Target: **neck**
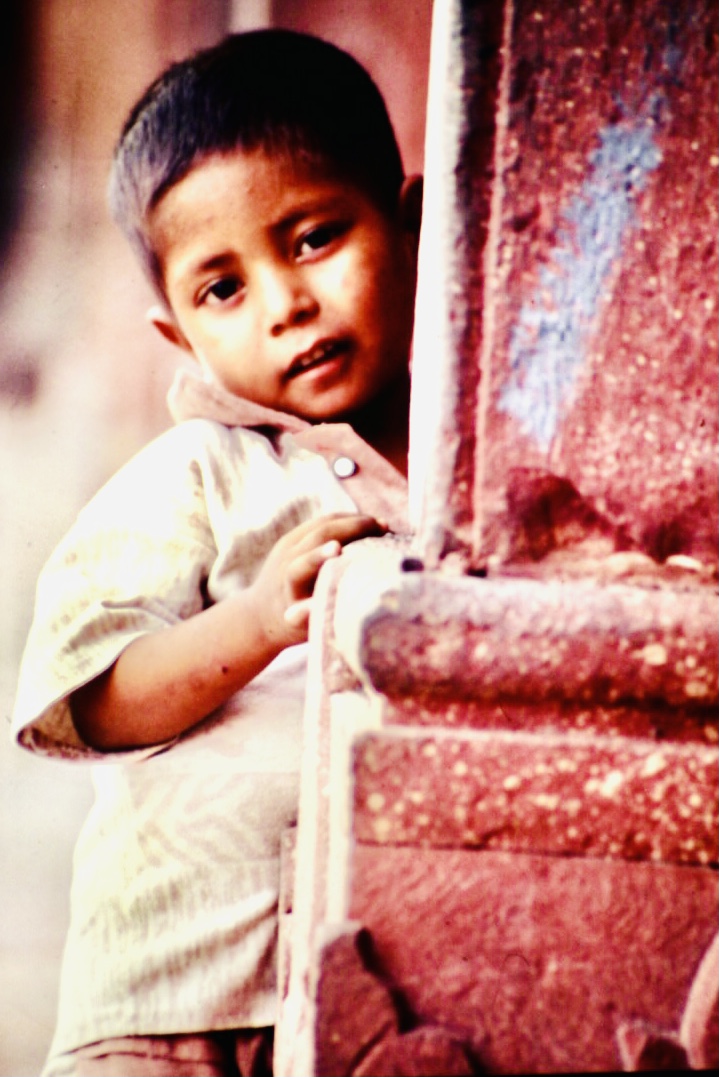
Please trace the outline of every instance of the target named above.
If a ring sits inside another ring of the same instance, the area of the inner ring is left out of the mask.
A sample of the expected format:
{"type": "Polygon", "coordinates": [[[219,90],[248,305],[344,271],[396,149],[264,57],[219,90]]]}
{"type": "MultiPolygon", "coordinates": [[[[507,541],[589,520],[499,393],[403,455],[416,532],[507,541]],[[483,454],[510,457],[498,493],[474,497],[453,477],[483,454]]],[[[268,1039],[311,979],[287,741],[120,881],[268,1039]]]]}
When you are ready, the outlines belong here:
{"type": "Polygon", "coordinates": [[[409,372],[403,371],[401,376],[391,383],[367,404],[353,412],[347,419],[358,434],[402,474],[407,476],[409,427],[410,379],[409,372]]]}

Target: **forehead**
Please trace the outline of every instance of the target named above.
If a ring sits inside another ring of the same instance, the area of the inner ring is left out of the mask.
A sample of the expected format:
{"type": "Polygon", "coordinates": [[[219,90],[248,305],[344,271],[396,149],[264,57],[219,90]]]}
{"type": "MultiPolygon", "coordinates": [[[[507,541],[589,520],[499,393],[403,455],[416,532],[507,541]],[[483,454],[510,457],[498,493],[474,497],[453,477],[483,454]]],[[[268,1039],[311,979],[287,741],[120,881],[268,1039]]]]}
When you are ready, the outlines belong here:
{"type": "Polygon", "coordinates": [[[203,159],[165,193],[148,215],[148,233],[154,251],[164,272],[169,261],[197,246],[202,247],[216,243],[231,229],[244,234],[291,225],[293,219],[322,207],[331,208],[368,201],[358,189],[338,178],[320,164],[283,154],[272,156],[261,149],[210,155],[203,159]]]}

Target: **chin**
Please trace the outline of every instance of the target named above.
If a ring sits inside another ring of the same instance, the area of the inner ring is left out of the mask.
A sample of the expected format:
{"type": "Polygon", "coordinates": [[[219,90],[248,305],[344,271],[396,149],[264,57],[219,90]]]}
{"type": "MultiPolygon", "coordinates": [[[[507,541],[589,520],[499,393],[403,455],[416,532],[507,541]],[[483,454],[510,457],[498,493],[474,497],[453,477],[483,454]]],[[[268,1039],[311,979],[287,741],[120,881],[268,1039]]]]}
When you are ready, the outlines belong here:
{"type": "Polygon", "coordinates": [[[342,421],[360,409],[372,399],[371,395],[366,399],[359,399],[354,396],[348,398],[347,394],[338,394],[336,398],[323,401],[315,401],[306,408],[297,413],[310,422],[342,421]]]}

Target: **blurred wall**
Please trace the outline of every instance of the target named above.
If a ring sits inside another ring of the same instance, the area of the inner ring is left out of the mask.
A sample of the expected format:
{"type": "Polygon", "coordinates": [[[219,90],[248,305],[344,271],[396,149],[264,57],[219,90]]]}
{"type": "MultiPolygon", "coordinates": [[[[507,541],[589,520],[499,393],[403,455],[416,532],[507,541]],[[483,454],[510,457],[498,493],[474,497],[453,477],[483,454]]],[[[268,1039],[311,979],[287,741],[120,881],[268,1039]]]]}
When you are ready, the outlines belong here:
{"type": "Polygon", "coordinates": [[[29,27],[31,22],[28,9],[22,0],[5,0],[3,33],[0,39],[0,146],[2,150],[0,157],[0,257],[4,252],[6,243],[17,220],[21,185],[19,181],[31,123],[31,112],[27,96],[15,94],[15,88],[24,78],[32,62],[29,27]]]}
{"type": "MultiPolygon", "coordinates": [[[[3,148],[0,189],[0,553],[4,566],[0,584],[0,699],[4,723],[9,722],[18,663],[31,615],[34,584],[39,568],[80,507],[107,477],[144,443],[170,424],[163,401],[176,361],[173,350],[151,331],[143,315],[153,297],[105,209],[105,184],[112,147],[122,121],[139,93],[168,63],[221,38],[227,30],[274,24],[318,33],[354,53],[369,68],[386,95],[409,171],[421,169],[431,0],[356,0],[352,3],[315,0],[10,0],[0,56],[0,132],[3,148]]],[[[39,1072],[53,1028],[60,955],[67,917],[72,844],[91,797],[85,768],[35,759],[13,747],[6,733],[0,740],[0,1038],[0,1077],[21,1077],[39,1072]]]]}
{"type": "Polygon", "coordinates": [[[422,171],[424,143],[424,125],[432,0],[392,0],[382,3],[372,0],[275,0],[273,7],[275,23],[284,27],[318,34],[350,52],[365,65],[383,91],[402,151],[406,172],[422,171]]]}

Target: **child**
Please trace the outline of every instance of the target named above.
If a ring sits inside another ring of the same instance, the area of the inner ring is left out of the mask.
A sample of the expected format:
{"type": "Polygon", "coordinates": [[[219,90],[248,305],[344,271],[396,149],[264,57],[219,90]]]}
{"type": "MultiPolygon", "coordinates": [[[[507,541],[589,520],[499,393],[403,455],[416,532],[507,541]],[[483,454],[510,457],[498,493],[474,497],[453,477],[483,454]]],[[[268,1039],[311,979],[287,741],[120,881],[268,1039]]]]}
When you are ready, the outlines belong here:
{"type": "Polygon", "coordinates": [[[92,501],[50,560],[40,580],[35,618],[21,672],[15,722],[20,743],[38,752],[93,760],[97,799],[77,846],[70,929],[63,968],[59,1022],[45,1075],[268,1074],[276,1002],[275,959],[279,835],[295,821],[304,664],[311,595],[320,566],[350,541],[403,526],[408,425],[409,363],[419,222],[419,180],[406,179],[383,101],[365,71],[344,52],[313,38],[280,30],[238,35],[166,71],[146,92],[125,124],[115,156],[111,185],[112,210],[144,263],[161,301],[151,318],[163,335],[195,359],[201,376],[181,374],[170,395],[176,425],[127,464],[92,501]]]}

